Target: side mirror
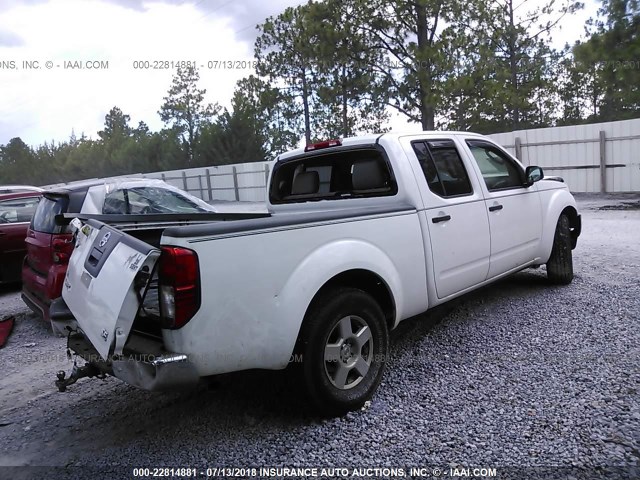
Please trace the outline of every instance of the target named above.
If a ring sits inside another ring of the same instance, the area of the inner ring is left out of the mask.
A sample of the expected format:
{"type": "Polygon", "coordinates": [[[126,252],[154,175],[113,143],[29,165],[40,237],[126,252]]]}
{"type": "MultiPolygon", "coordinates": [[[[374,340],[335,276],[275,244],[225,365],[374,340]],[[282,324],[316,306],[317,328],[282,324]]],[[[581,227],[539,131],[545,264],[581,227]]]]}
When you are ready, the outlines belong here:
{"type": "Polygon", "coordinates": [[[528,166],[525,171],[526,183],[527,187],[540,180],[544,177],[544,174],[542,168],[537,166],[528,166]]]}

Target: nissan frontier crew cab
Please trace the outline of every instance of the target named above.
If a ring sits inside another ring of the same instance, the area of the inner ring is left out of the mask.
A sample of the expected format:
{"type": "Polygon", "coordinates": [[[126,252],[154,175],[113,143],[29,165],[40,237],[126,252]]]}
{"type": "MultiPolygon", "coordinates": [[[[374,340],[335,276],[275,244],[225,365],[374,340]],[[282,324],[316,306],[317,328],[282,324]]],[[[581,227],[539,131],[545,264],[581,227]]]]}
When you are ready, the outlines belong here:
{"type": "Polygon", "coordinates": [[[168,213],[150,218],[90,215],[74,219],[75,242],[61,296],[53,307],[52,319],[69,332],[68,347],[88,362],[68,376],[59,371],[57,385],[62,390],[81,377],[111,375],[143,389],[164,390],[195,384],[202,377],[248,369],[285,369],[293,357],[311,398],[325,414],[336,415],[361,407],[374,393],[381,380],[389,347],[389,332],[403,320],[525,268],[545,265],[550,283],[567,284],[573,280],[572,253],[581,230],[581,219],[567,185],[557,178],[546,180],[540,167],[525,167],[497,144],[480,135],[463,132],[425,132],[413,134],[377,134],[318,143],[279,156],[274,162],[267,189],[268,214],[217,219],[177,218],[168,213]]]}

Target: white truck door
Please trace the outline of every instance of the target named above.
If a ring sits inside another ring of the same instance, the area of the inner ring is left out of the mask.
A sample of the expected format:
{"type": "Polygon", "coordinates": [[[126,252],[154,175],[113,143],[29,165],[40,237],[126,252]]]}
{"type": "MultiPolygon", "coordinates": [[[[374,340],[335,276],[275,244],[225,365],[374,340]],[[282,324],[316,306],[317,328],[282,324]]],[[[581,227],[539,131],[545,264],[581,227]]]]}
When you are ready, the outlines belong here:
{"type": "Polygon", "coordinates": [[[485,140],[467,139],[466,143],[476,163],[478,169],[484,181],[483,189],[485,198],[486,211],[489,217],[491,236],[491,258],[488,279],[526,264],[536,258],[541,238],[542,226],[542,211],[540,198],[536,186],[524,187],[524,169],[497,146],[485,140]]]}
{"type": "Polygon", "coordinates": [[[77,231],[75,248],[70,259],[63,287],[62,296],[82,330],[101,356],[106,360],[113,346],[115,353],[120,354],[128,337],[140,304],[139,291],[151,275],[155,264],[160,254],[159,250],[116,229],[95,220],[90,220],[77,231]]]}
{"type": "Polygon", "coordinates": [[[437,295],[441,299],[483,282],[486,278],[489,268],[490,246],[490,236],[488,219],[485,209],[483,196],[476,179],[469,175],[455,143],[450,139],[417,139],[403,144],[406,154],[416,156],[422,169],[422,175],[416,174],[425,201],[426,209],[421,212],[428,227],[430,248],[432,253],[433,267],[427,265],[427,271],[433,270],[437,295]]]}

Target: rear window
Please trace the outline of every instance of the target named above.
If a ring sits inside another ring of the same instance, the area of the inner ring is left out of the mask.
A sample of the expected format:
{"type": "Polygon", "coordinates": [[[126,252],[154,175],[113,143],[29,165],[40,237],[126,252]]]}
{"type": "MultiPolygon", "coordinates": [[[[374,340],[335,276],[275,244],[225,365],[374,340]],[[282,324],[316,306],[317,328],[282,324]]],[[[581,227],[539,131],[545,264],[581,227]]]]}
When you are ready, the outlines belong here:
{"type": "Polygon", "coordinates": [[[270,200],[272,204],[332,199],[396,195],[397,186],[389,165],[381,150],[372,147],[347,150],[343,150],[319,154],[285,162],[275,167],[270,188],[270,200]]]}
{"type": "Polygon", "coordinates": [[[56,225],[55,216],[61,214],[66,213],[69,200],[66,196],[51,196],[53,197],[44,196],[39,203],[32,220],[30,228],[34,231],[53,234],[62,232],[63,228],[56,225]]]}

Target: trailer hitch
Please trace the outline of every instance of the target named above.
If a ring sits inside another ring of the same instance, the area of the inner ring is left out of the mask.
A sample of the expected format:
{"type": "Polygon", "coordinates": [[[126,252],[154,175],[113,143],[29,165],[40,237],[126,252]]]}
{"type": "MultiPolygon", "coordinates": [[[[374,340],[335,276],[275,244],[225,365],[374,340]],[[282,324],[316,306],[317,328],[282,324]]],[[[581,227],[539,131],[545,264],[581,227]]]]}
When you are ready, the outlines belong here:
{"type": "MultiPolygon", "coordinates": [[[[66,372],[62,370],[58,371],[56,375],[57,379],[54,383],[60,392],[65,392],[68,385],[75,384],[80,378],[91,378],[95,377],[101,379],[105,379],[107,375],[97,365],[90,361],[80,368],[77,364],[78,355],[75,354],[73,366],[71,373],[67,378],[66,372]]],[[[72,359],[72,354],[70,346],[72,339],[72,335],[78,332],[67,325],[67,341],[66,354],[68,359],[72,359]]]]}
{"type": "Polygon", "coordinates": [[[104,373],[96,366],[91,363],[87,363],[87,364],[79,368],[75,362],[71,373],[68,378],[65,371],[58,371],[55,383],[60,392],[65,392],[68,385],[76,383],[79,379],[87,377],[87,378],[91,378],[95,377],[101,379],[105,379],[107,375],[104,373]]]}

